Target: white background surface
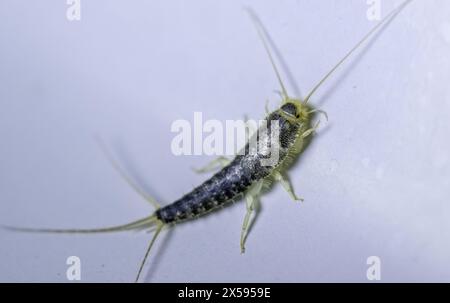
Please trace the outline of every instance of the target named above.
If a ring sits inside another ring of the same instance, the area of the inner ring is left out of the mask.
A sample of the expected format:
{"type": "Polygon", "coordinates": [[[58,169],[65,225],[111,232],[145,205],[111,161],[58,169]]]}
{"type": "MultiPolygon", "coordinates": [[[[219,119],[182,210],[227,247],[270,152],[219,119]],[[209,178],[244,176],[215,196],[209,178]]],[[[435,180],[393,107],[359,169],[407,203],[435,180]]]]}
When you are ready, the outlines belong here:
{"type": "MultiPolygon", "coordinates": [[[[367,1],[188,1],[82,1],[82,17],[80,22],[67,22],[65,1],[0,1],[0,223],[41,227],[94,227],[124,223],[149,214],[153,210],[120,179],[95,145],[94,135],[102,135],[124,167],[148,191],[166,204],[187,192],[208,177],[195,175],[189,168],[207,163],[210,157],[175,157],[170,151],[170,125],[176,119],[192,120],[194,111],[202,111],[205,119],[240,119],[245,114],[256,119],[263,115],[265,99],[270,98],[272,107],[276,106],[278,85],[253,26],[242,8],[245,4],[256,11],[278,47],[303,95],[375,24],[366,19],[367,1]]],[[[415,0],[360,56],[356,56],[321,89],[311,102],[328,112],[330,119],[289,174],[299,195],[306,199],[305,204],[295,204],[279,186],[262,198],[263,209],[248,239],[246,255],[239,254],[239,236],[246,205],[240,203],[197,221],[182,225],[160,238],[146,267],[146,281],[195,282],[243,281],[290,282],[366,281],[367,257],[374,255],[382,259],[382,281],[450,281],[450,207],[449,114],[450,44],[450,2],[442,0],[425,1],[415,0]]],[[[151,235],[144,233],[80,236],[21,234],[0,231],[0,281],[66,281],[66,257],[76,255],[82,260],[82,281],[132,282],[151,235]]],[[[384,0],[382,6],[384,15],[400,2],[384,0]]]]}

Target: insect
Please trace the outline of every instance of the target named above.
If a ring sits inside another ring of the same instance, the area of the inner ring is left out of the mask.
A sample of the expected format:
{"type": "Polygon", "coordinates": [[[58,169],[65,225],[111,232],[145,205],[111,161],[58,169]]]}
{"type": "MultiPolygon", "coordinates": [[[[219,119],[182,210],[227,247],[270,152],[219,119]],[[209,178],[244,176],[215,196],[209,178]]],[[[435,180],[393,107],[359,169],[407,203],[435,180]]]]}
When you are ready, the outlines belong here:
{"type": "Polygon", "coordinates": [[[229,203],[244,197],[246,202],[246,212],[242,225],[240,240],[241,253],[245,252],[245,244],[251,221],[252,215],[259,202],[259,198],[266,188],[275,182],[280,182],[293,200],[301,200],[295,193],[293,188],[286,175],[286,170],[292,165],[292,160],[300,154],[304,148],[306,140],[311,137],[320,124],[318,122],[313,125],[312,121],[315,114],[320,113],[327,117],[325,112],[314,108],[309,103],[312,96],[337,69],[378,30],[396,16],[412,0],[408,0],[392,11],[358,42],[315,86],[303,100],[291,97],[287,91],[277,68],[266,39],[264,30],[254,14],[249,9],[248,11],[256,26],[259,35],[281,88],[281,104],[279,108],[272,112],[267,111],[265,120],[269,126],[275,123],[279,126],[279,135],[276,141],[270,132],[259,132],[254,135],[257,142],[263,146],[275,147],[278,154],[276,161],[270,165],[264,165],[262,160],[267,159],[267,153],[263,151],[250,152],[253,147],[248,142],[244,148],[244,152],[237,155],[231,160],[222,157],[212,162],[199,171],[208,171],[217,166],[222,168],[203,183],[171,204],[161,207],[157,201],[147,194],[133,182],[109,154],[104,145],[100,142],[102,148],[112,165],[128,184],[156,209],[151,215],[124,225],[94,229],[39,229],[5,226],[4,228],[15,231],[50,233],[97,233],[139,230],[148,230],[154,232],[138,271],[136,278],[137,283],[152,247],[161,231],[165,228],[187,221],[196,219],[229,203]]]}

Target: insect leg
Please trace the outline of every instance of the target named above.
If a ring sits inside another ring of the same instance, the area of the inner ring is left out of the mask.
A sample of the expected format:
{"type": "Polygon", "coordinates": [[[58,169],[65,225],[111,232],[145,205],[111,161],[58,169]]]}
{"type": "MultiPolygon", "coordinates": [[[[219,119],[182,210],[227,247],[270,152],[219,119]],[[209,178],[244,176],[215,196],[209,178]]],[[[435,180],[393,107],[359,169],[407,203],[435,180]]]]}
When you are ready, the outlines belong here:
{"type": "Polygon", "coordinates": [[[259,195],[261,191],[263,185],[263,181],[260,181],[254,185],[251,189],[249,189],[245,195],[246,203],[246,207],[247,211],[243,221],[241,233],[240,242],[241,253],[245,253],[245,242],[248,235],[248,232],[251,225],[250,219],[253,211],[259,207],[259,195]]]}
{"type": "Polygon", "coordinates": [[[205,173],[213,171],[217,169],[222,168],[228,165],[231,161],[231,160],[223,156],[221,156],[216,159],[212,161],[205,166],[201,168],[198,169],[194,168],[192,169],[197,173],[205,173]]]}
{"type": "Polygon", "coordinates": [[[250,219],[254,209],[259,206],[257,205],[259,202],[259,197],[255,195],[251,195],[249,194],[245,196],[246,200],[246,206],[247,210],[242,226],[240,241],[240,245],[241,253],[245,253],[245,243],[250,225],[250,219]]]}
{"type": "Polygon", "coordinates": [[[306,138],[307,137],[317,130],[320,124],[320,120],[314,125],[315,126],[307,130],[303,133],[301,134],[302,138],[306,138]]]}
{"type": "Polygon", "coordinates": [[[291,197],[294,201],[304,201],[304,199],[302,198],[297,197],[293,189],[292,185],[287,176],[278,171],[276,171],[275,170],[274,175],[275,180],[280,182],[285,190],[286,190],[291,197]]]}
{"type": "Polygon", "coordinates": [[[314,109],[314,110],[309,111],[308,114],[314,113],[318,113],[324,116],[327,122],[329,119],[328,120],[328,115],[326,111],[318,109],[314,109]]]}

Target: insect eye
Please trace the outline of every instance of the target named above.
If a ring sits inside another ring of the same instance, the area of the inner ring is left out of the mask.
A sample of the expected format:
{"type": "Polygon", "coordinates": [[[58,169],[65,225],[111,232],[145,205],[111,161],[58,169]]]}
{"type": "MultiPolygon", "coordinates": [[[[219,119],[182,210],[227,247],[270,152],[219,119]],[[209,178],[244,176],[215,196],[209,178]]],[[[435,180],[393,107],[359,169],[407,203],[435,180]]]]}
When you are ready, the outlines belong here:
{"type": "Polygon", "coordinates": [[[287,103],[283,105],[281,109],[282,109],[284,113],[290,116],[299,118],[298,117],[297,109],[295,105],[291,103],[287,103]]]}

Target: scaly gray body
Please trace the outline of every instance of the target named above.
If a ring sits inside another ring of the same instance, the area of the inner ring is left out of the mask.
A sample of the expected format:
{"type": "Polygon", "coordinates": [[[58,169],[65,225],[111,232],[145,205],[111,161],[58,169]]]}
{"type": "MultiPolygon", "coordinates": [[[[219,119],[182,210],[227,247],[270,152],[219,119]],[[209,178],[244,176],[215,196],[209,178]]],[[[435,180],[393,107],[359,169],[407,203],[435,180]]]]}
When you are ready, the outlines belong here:
{"type": "MultiPolygon", "coordinates": [[[[245,153],[236,156],[231,163],[222,169],[202,184],[176,201],[156,211],[157,218],[166,224],[175,223],[204,214],[240,197],[255,183],[270,176],[273,171],[281,165],[288,155],[292,147],[302,142],[301,133],[307,128],[307,124],[302,125],[291,121],[282,114],[281,109],[271,113],[266,117],[267,125],[267,132],[263,135],[259,132],[254,134],[257,138],[258,144],[262,142],[262,146],[270,147],[272,143],[270,133],[272,121],[278,121],[279,125],[279,155],[278,159],[273,166],[265,166],[261,164],[261,159],[267,159],[269,155],[263,150],[254,153],[250,153],[250,142],[245,145],[245,153]]],[[[290,108],[286,107],[283,111],[295,111],[295,108],[290,108]]]]}

